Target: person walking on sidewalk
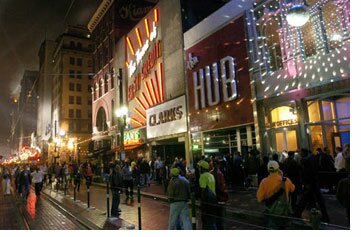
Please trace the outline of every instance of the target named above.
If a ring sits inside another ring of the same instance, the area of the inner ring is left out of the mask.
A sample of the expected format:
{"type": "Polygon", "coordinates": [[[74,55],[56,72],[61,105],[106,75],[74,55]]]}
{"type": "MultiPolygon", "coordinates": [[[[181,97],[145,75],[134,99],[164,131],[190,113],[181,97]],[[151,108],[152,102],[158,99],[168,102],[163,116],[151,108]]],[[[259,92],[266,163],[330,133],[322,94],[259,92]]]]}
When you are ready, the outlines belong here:
{"type": "Polygon", "coordinates": [[[123,182],[123,186],[125,190],[126,199],[125,200],[125,204],[130,199],[132,203],[133,201],[133,184],[134,186],[133,179],[132,170],[130,166],[129,165],[129,161],[126,161],[124,166],[121,171],[121,175],[123,182]]]}
{"type": "Polygon", "coordinates": [[[118,218],[119,216],[119,212],[118,208],[120,203],[120,193],[122,184],[121,169],[119,165],[118,164],[116,165],[111,167],[110,172],[110,187],[112,194],[112,199],[111,214],[111,218],[118,218]]]}
{"type": "Polygon", "coordinates": [[[11,183],[10,185],[11,175],[8,169],[7,168],[3,168],[2,176],[3,180],[2,179],[3,185],[3,193],[4,195],[8,195],[12,194],[10,193],[10,189],[11,183]]]}
{"type": "Polygon", "coordinates": [[[274,160],[269,161],[267,166],[269,174],[270,175],[262,180],[257,191],[257,200],[260,202],[264,202],[266,207],[265,213],[266,215],[266,227],[273,229],[285,229],[288,223],[284,216],[288,217],[291,213],[291,207],[289,203],[289,194],[294,192],[295,188],[294,184],[288,178],[284,177],[282,172],[279,168],[278,162],[274,160]],[[282,210],[277,209],[277,205],[281,202],[287,207],[289,206],[289,209],[285,208],[282,210]],[[285,211],[281,214],[280,211],[285,211]],[[278,218],[279,215],[282,218],[278,218]]]}
{"type": "Polygon", "coordinates": [[[207,161],[201,160],[198,164],[200,173],[199,184],[201,191],[201,202],[200,207],[201,211],[202,229],[205,230],[213,230],[217,229],[216,226],[216,219],[217,213],[216,209],[217,201],[215,187],[215,180],[213,175],[209,171],[209,165],[207,161]]]}
{"type": "Polygon", "coordinates": [[[173,167],[170,172],[172,178],[169,183],[167,191],[167,196],[170,203],[170,208],[168,230],[175,230],[179,228],[185,230],[191,230],[192,228],[191,222],[190,220],[188,206],[188,202],[190,198],[190,188],[189,181],[184,177],[180,177],[180,173],[179,168],[173,167]]]}
{"type": "Polygon", "coordinates": [[[26,165],[24,168],[24,169],[20,174],[19,180],[19,184],[21,188],[22,196],[24,201],[28,201],[27,200],[29,193],[31,183],[31,179],[30,170],[29,166],[26,165]]]}
{"type": "Polygon", "coordinates": [[[43,174],[37,166],[35,170],[35,171],[31,173],[31,175],[34,181],[35,186],[35,190],[36,196],[40,196],[40,194],[42,187],[44,175],[43,174]]]}

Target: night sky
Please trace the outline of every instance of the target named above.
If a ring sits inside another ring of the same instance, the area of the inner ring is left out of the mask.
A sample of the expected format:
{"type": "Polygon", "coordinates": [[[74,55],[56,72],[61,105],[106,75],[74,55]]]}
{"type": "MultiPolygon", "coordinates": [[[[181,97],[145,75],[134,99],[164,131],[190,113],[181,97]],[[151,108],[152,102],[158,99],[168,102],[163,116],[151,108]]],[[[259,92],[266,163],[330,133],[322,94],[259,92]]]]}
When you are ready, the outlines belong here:
{"type": "Polygon", "coordinates": [[[19,95],[20,89],[19,84],[25,70],[38,70],[38,51],[41,43],[45,38],[55,40],[59,34],[63,32],[67,24],[81,24],[86,25],[100,2],[100,0],[0,0],[0,80],[1,84],[0,89],[0,155],[5,153],[3,148],[8,146],[6,141],[9,137],[10,133],[10,122],[11,102],[10,97],[19,95]]]}

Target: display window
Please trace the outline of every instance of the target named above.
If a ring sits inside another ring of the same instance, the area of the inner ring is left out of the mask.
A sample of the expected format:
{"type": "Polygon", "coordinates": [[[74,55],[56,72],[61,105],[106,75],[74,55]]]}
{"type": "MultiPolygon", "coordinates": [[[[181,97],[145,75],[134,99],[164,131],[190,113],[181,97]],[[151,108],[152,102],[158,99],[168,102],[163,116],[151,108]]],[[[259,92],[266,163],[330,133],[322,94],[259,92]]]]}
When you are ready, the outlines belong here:
{"type": "Polygon", "coordinates": [[[334,152],[337,146],[342,146],[350,142],[350,97],[332,97],[328,99],[308,101],[307,104],[308,108],[309,122],[307,128],[307,133],[309,134],[311,143],[311,149],[314,153],[317,148],[321,148],[327,147],[334,152]]]}

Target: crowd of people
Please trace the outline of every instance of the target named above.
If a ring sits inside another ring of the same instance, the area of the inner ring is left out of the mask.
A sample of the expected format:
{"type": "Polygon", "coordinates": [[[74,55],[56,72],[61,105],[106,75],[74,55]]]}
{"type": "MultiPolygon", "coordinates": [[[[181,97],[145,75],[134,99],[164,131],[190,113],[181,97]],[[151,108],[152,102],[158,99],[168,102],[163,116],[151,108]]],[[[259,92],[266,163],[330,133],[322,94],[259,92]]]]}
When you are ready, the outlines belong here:
{"type": "MultiPolygon", "coordinates": [[[[273,217],[284,213],[289,216],[301,217],[303,212],[307,208],[317,207],[321,212],[321,220],[328,223],[330,219],[325,206],[325,202],[321,191],[335,193],[341,204],[346,208],[348,217],[350,212],[349,197],[349,182],[350,148],[348,144],[342,149],[337,147],[334,159],[327,149],[318,149],[314,154],[305,148],[298,151],[284,151],[280,155],[276,153],[264,156],[254,147],[246,154],[242,156],[240,152],[236,152],[232,155],[204,156],[194,159],[194,169],[189,169],[185,159],[178,157],[163,160],[159,157],[149,160],[145,158],[111,161],[102,165],[102,173],[103,181],[109,183],[112,196],[111,213],[111,219],[119,218],[120,212],[120,195],[123,194],[125,202],[134,202],[133,188],[137,186],[144,187],[149,186],[151,180],[162,185],[170,203],[169,224],[168,229],[192,229],[189,215],[188,204],[193,192],[200,203],[202,229],[224,229],[225,205],[229,198],[227,187],[232,186],[232,190],[245,189],[251,185],[258,187],[257,198],[259,202],[264,202],[265,206],[266,225],[270,228],[280,229],[287,228],[287,221],[273,217]],[[280,203],[287,203],[280,207],[280,203]],[[258,177],[258,181],[252,177],[258,177]]],[[[94,167],[90,161],[79,164],[75,163],[63,163],[37,165],[25,165],[13,167],[1,167],[1,175],[4,194],[10,194],[11,179],[14,179],[15,188],[21,197],[26,201],[29,194],[30,185],[34,183],[36,195],[40,195],[43,185],[47,185],[51,188],[65,190],[73,186],[79,193],[81,181],[84,179],[87,186],[91,185],[94,173],[94,167]]]]}

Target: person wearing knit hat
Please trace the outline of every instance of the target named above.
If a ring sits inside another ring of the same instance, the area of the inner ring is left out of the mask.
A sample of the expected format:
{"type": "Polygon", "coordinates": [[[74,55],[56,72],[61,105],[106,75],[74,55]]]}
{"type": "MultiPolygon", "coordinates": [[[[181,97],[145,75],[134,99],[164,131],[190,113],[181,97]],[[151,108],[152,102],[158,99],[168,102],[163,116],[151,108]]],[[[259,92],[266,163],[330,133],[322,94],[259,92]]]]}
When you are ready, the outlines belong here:
{"type": "Polygon", "coordinates": [[[169,230],[176,230],[180,225],[181,229],[188,230],[192,229],[191,221],[190,220],[188,206],[188,202],[190,198],[190,186],[188,180],[184,177],[180,175],[180,170],[175,167],[171,167],[170,173],[172,177],[168,185],[167,189],[167,193],[168,199],[170,203],[169,222],[168,227],[169,230]]]}
{"type": "MultiPolygon", "coordinates": [[[[288,201],[289,199],[289,194],[295,191],[295,186],[288,177],[283,177],[283,173],[279,168],[278,162],[274,160],[270,160],[267,165],[267,170],[268,168],[269,175],[261,181],[256,195],[259,202],[264,202],[266,207],[266,212],[268,212],[280,197],[284,195],[288,201]]],[[[272,217],[268,215],[266,218],[268,227],[272,229],[281,229],[286,228],[285,225],[287,225],[287,221],[283,220],[278,222],[276,217],[272,217]]]]}

